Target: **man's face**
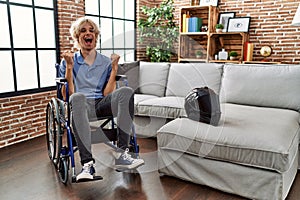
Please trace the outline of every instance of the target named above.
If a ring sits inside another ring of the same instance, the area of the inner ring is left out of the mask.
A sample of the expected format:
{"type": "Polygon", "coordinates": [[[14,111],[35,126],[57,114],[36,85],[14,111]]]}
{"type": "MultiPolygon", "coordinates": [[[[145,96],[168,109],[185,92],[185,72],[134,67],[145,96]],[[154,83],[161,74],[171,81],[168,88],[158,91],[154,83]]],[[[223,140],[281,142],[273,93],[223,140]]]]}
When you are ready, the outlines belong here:
{"type": "Polygon", "coordinates": [[[95,34],[94,29],[89,23],[84,23],[80,28],[80,32],[78,40],[79,44],[81,48],[81,49],[86,50],[91,50],[95,48],[96,46],[96,38],[95,34]]]}

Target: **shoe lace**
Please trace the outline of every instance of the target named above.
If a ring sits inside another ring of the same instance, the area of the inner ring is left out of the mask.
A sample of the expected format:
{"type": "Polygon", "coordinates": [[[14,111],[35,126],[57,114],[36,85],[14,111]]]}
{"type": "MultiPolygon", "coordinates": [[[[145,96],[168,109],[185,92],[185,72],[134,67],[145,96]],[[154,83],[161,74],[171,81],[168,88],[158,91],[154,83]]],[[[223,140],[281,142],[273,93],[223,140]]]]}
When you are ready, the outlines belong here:
{"type": "Polygon", "coordinates": [[[82,171],[87,172],[85,173],[89,173],[90,172],[90,168],[93,166],[94,166],[96,165],[92,164],[85,163],[83,166],[82,171]]]}
{"type": "Polygon", "coordinates": [[[123,152],[123,157],[125,160],[132,161],[134,160],[129,153],[129,149],[127,147],[124,153],[123,152]]]}

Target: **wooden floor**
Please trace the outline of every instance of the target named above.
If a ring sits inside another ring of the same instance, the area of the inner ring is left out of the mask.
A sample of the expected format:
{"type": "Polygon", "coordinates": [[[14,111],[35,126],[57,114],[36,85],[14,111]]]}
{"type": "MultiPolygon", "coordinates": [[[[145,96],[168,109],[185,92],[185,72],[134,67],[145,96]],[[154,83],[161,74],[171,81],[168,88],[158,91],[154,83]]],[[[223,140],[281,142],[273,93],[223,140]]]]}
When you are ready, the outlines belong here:
{"type": "MultiPolygon", "coordinates": [[[[35,139],[8,147],[0,149],[0,199],[7,200],[22,200],[26,199],[35,200],[53,200],[91,200],[95,199],[104,200],[165,200],[169,199],[178,200],[241,200],[245,198],[225,193],[205,186],[191,183],[167,176],[160,177],[156,167],[156,139],[139,139],[139,143],[141,147],[141,156],[145,159],[146,164],[138,169],[139,173],[126,173],[116,172],[113,168],[113,161],[111,153],[111,148],[103,144],[96,144],[92,147],[95,154],[97,175],[103,176],[103,180],[94,182],[78,183],[69,183],[66,185],[60,183],[55,169],[47,155],[45,137],[40,137],[35,139]]],[[[300,175],[298,174],[287,199],[290,200],[298,200],[300,197],[300,175]]],[[[81,167],[79,163],[78,153],[76,153],[76,169],[78,173],[81,167]]]]}

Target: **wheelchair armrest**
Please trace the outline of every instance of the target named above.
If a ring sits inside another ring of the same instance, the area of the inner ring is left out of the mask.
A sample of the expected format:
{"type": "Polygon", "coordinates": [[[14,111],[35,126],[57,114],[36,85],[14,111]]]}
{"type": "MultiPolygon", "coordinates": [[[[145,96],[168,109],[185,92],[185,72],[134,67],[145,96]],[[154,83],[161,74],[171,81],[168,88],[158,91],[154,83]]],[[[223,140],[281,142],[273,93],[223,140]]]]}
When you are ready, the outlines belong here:
{"type": "Polygon", "coordinates": [[[127,80],[127,76],[125,75],[116,75],[116,81],[122,81],[127,80]]]}
{"type": "Polygon", "coordinates": [[[67,81],[67,79],[63,77],[59,77],[61,78],[57,78],[55,79],[57,83],[66,83],[67,81]]]}

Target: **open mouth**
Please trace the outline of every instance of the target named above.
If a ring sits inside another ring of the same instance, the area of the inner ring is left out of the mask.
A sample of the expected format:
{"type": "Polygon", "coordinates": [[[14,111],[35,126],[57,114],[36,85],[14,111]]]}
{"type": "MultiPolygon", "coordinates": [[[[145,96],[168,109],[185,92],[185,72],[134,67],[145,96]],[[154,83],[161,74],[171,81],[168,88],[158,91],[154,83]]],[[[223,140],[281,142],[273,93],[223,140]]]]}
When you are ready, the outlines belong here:
{"type": "Polygon", "coordinates": [[[91,38],[86,38],[83,40],[87,43],[86,44],[90,45],[88,44],[92,44],[93,39],[91,38]]]}

